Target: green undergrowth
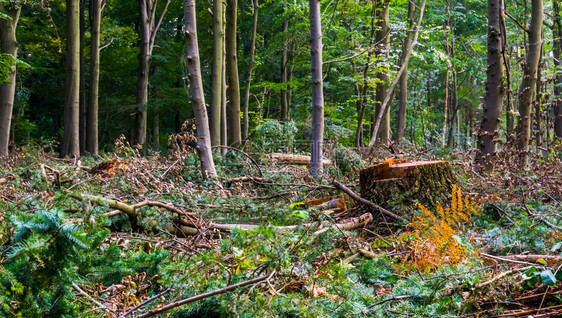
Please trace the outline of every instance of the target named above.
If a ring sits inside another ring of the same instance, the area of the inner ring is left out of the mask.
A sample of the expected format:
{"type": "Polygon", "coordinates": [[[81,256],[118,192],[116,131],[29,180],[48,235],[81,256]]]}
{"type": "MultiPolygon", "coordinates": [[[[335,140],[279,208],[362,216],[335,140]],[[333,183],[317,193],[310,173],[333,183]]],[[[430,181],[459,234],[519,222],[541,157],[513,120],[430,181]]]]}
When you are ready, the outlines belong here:
{"type": "MultiPolygon", "coordinates": [[[[0,169],[0,177],[14,176],[11,181],[2,187],[1,210],[0,317],[95,317],[116,315],[172,286],[173,291],[149,304],[139,312],[260,276],[274,274],[268,283],[237,289],[231,292],[201,300],[168,312],[173,317],[400,317],[406,314],[417,317],[452,317],[479,312],[482,296],[491,291],[498,301],[509,301],[511,297],[502,286],[491,285],[475,291],[470,290],[491,277],[491,269],[481,258],[473,255],[460,264],[442,266],[421,271],[404,262],[408,242],[398,239],[400,231],[389,237],[382,237],[365,232],[343,231],[334,228],[314,235],[322,221],[329,225],[335,222],[332,216],[294,203],[337,193],[319,186],[308,178],[306,168],[271,165],[266,157],[256,156],[253,162],[239,152],[230,152],[224,157],[216,153],[219,182],[202,180],[196,155],[187,153],[179,159],[168,159],[157,156],[139,157],[131,147],[117,157],[126,168],[106,178],[90,174],[72,162],[56,160],[39,148],[30,147],[0,169]],[[107,217],[102,214],[112,210],[105,204],[76,200],[76,194],[88,194],[131,204],[149,199],[172,204],[179,209],[195,213],[203,222],[256,224],[261,226],[248,231],[234,230],[229,233],[204,232],[196,237],[179,238],[162,229],[164,224],[172,225],[169,215],[162,208],[145,206],[139,209],[139,219],[131,221],[127,216],[107,217]],[[261,176],[263,181],[230,184],[228,180],[247,175],[261,176]],[[89,298],[80,293],[76,287],[114,311],[108,314],[89,298]],[[370,258],[358,253],[358,246],[368,247],[376,257],[370,258]],[[48,165],[46,172],[41,171],[41,164],[48,165]],[[296,225],[294,229],[278,227],[296,225]]],[[[557,225],[559,210],[555,205],[529,200],[522,205],[506,203],[487,206],[482,214],[465,227],[463,242],[482,252],[496,255],[534,253],[557,255],[562,245],[562,234],[541,222],[538,217],[557,225]]],[[[353,154],[338,148],[340,165],[324,178],[324,185],[334,176],[341,180],[362,165],[353,154]]],[[[538,264],[525,285],[519,284],[523,276],[514,277],[515,290],[540,286],[545,283],[535,278],[549,269],[545,264],[538,264]]],[[[115,158],[113,154],[102,154],[101,158],[83,157],[80,165],[91,168],[101,163],[115,158]]]]}

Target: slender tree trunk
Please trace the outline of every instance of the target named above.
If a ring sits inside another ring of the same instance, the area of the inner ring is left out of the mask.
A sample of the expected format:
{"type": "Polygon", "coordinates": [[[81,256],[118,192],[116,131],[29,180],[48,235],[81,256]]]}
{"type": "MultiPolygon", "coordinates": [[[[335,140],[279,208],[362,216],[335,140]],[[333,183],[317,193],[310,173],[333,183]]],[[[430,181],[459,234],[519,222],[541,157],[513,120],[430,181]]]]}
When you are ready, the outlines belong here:
{"type": "Polygon", "coordinates": [[[137,86],[137,95],[136,97],[137,109],[135,117],[135,130],[134,143],[142,146],[146,145],[147,120],[148,88],[151,57],[157,32],[171,0],[166,0],[165,5],[158,21],[156,21],[156,11],[159,0],[139,0],[140,28],[140,35],[138,63],[137,86]]]}
{"type": "Polygon", "coordinates": [[[555,26],[553,38],[554,38],[554,61],[556,72],[554,91],[555,100],[553,101],[554,115],[554,136],[559,139],[562,139],[562,62],[560,61],[562,50],[562,22],[558,0],[552,0],[554,12],[554,26],[555,26]]]}
{"type": "Polygon", "coordinates": [[[100,38],[101,20],[103,7],[102,0],[90,0],[90,14],[91,36],[90,61],[90,79],[89,98],[87,119],[86,150],[89,154],[97,155],[99,150],[98,133],[98,117],[99,83],[100,61],[100,38]]]}
{"type": "Polygon", "coordinates": [[[65,90],[64,133],[63,146],[60,155],[62,158],[67,156],[79,158],[80,156],[79,129],[79,114],[80,72],[80,59],[79,10],[80,5],[78,0],[67,0],[66,7],[67,5],[66,15],[67,26],[66,55],[66,73],[65,90]]]}
{"type": "MultiPolygon", "coordinates": [[[[395,136],[395,140],[399,145],[404,137],[405,130],[405,126],[406,112],[408,100],[408,70],[407,65],[400,79],[399,84],[399,109],[397,115],[397,131],[395,136]]],[[[401,65],[404,63],[408,48],[411,44],[414,33],[412,29],[414,25],[415,21],[415,9],[416,9],[414,1],[410,0],[408,3],[408,30],[407,35],[402,47],[402,53],[400,61],[401,65]]]]}
{"type": "MultiPolygon", "coordinates": [[[[508,139],[511,139],[514,130],[515,124],[514,108],[513,103],[511,84],[511,71],[510,60],[504,56],[504,62],[506,77],[507,92],[506,93],[507,104],[506,117],[506,130],[508,139]]],[[[510,48],[510,50],[509,56],[513,55],[510,48]]],[[[504,26],[505,28],[505,23],[504,26]]]]}
{"type": "Polygon", "coordinates": [[[195,0],[184,0],[184,6],[185,28],[187,60],[188,75],[192,97],[192,101],[197,127],[197,148],[200,158],[202,169],[203,178],[213,177],[217,176],[212,155],[209,125],[202,82],[196,24],[196,15],[195,0]]]}
{"type": "Polygon", "coordinates": [[[449,0],[446,0],[447,24],[445,49],[446,51],[446,72],[445,89],[444,112],[443,121],[443,125],[441,139],[441,147],[445,147],[447,123],[447,120],[449,109],[450,82],[450,48],[449,44],[450,32],[450,4],[449,0]]]}
{"type": "Polygon", "coordinates": [[[248,67],[248,71],[246,79],[246,86],[244,95],[243,118],[243,122],[244,126],[242,134],[242,140],[246,143],[248,138],[249,126],[249,107],[250,91],[252,78],[252,74],[254,65],[256,44],[257,28],[258,17],[259,9],[259,0],[253,0],[253,19],[251,40],[250,49],[250,59],[248,67]]]}
{"type": "MultiPolygon", "coordinates": [[[[376,39],[377,46],[376,51],[377,56],[387,62],[389,58],[390,42],[389,6],[390,7],[389,0],[384,0],[380,8],[376,8],[379,12],[377,24],[376,39]]],[[[375,110],[376,108],[375,114],[381,112],[381,107],[385,98],[389,94],[388,87],[389,77],[388,70],[378,70],[377,73],[376,95],[375,110]]],[[[390,141],[390,118],[389,108],[382,110],[383,114],[384,113],[378,133],[381,143],[385,145],[390,141]]]]}
{"type": "Polygon", "coordinates": [[[503,70],[502,51],[501,22],[503,16],[501,0],[488,0],[488,53],[487,84],[486,101],[484,107],[480,130],[478,137],[478,147],[479,151],[475,159],[476,163],[486,170],[493,170],[493,158],[496,152],[497,139],[499,138],[500,117],[503,104],[503,70]]]}
{"type": "MultiPolygon", "coordinates": [[[[226,79],[227,81],[226,68],[226,46],[223,46],[223,55],[222,62],[223,60],[222,75],[222,81],[221,92],[222,96],[221,109],[221,146],[228,146],[228,132],[227,125],[228,127],[227,108],[227,86],[226,79]]],[[[223,10],[223,41],[225,41],[226,19],[226,10],[223,10]]],[[[227,151],[227,147],[221,147],[221,154],[225,155],[227,151]]]]}
{"type": "MultiPolygon", "coordinates": [[[[452,76],[453,74],[452,97],[452,116],[447,139],[447,146],[451,149],[454,145],[454,131],[455,123],[457,123],[457,131],[458,129],[458,117],[459,105],[458,101],[457,80],[457,73],[453,64],[452,76]]],[[[454,49],[451,51],[454,52],[454,49]]],[[[454,53],[453,58],[454,60],[454,53]]]]}
{"type": "Polygon", "coordinates": [[[80,153],[83,154],[85,153],[86,143],[86,125],[87,115],[86,84],[85,61],[85,55],[84,51],[85,47],[85,31],[86,27],[85,18],[85,12],[86,0],[80,0],[80,15],[79,19],[80,29],[80,50],[79,48],[80,56],[80,86],[79,109],[79,131],[80,153]]]}
{"type": "MultiPolygon", "coordinates": [[[[542,70],[543,62],[542,64],[543,56],[543,48],[541,45],[541,52],[537,69],[537,76],[534,107],[535,109],[535,114],[533,119],[535,131],[535,145],[537,150],[541,146],[542,128],[541,124],[542,120],[542,91],[543,87],[542,78],[542,70]]],[[[544,38],[542,38],[543,44],[544,42],[544,38]]]]}
{"type": "MultiPolygon", "coordinates": [[[[287,35],[289,23],[289,19],[286,15],[283,25],[282,33],[283,39],[283,43],[281,65],[281,83],[287,83],[288,77],[287,60],[288,62],[288,50],[287,35]]],[[[283,89],[281,92],[281,121],[288,121],[290,116],[289,115],[289,110],[287,90],[283,89]]],[[[285,15],[287,14],[286,10],[287,1],[285,0],[283,6],[285,15]]]]}
{"type": "Polygon", "coordinates": [[[368,76],[372,54],[373,52],[372,48],[375,34],[376,7],[376,1],[372,1],[371,28],[369,39],[369,49],[367,57],[363,71],[363,86],[361,92],[358,97],[359,105],[358,114],[357,125],[355,133],[355,147],[363,147],[363,119],[364,119],[367,102],[368,83],[368,76]]]}
{"type": "Polygon", "coordinates": [[[211,141],[212,146],[220,145],[221,121],[222,91],[223,59],[224,42],[223,31],[223,0],[213,0],[213,51],[211,75],[211,103],[209,108],[211,141]]]}
{"type": "Polygon", "coordinates": [[[413,41],[409,49],[405,59],[405,63],[401,66],[390,86],[389,90],[382,103],[381,108],[377,115],[375,124],[373,128],[370,142],[368,148],[367,155],[369,156],[372,154],[376,140],[378,131],[381,124],[384,113],[393,95],[393,92],[397,84],[400,77],[408,64],[408,62],[414,47],[417,42],[419,31],[420,26],[423,19],[424,12],[426,3],[426,0],[422,0],[422,3],[420,7],[420,15],[415,28],[413,41]]]}
{"type": "Polygon", "coordinates": [[[0,53],[9,55],[13,57],[13,63],[6,83],[0,84],[0,158],[8,157],[9,153],[9,145],[13,108],[15,96],[16,80],[16,69],[15,60],[17,56],[17,50],[18,46],[16,36],[16,29],[21,10],[21,6],[12,3],[8,4],[0,1],[0,12],[8,15],[11,19],[0,18],[0,53]]]}
{"type": "Polygon", "coordinates": [[[526,61],[523,67],[523,79],[519,91],[519,111],[520,117],[516,129],[516,133],[517,137],[516,144],[518,150],[522,151],[521,156],[523,164],[526,162],[527,155],[526,153],[529,149],[529,145],[531,130],[531,118],[532,102],[535,84],[537,79],[537,70],[540,57],[540,53],[542,45],[541,37],[543,21],[543,0],[532,0],[532,8],[531,19],[529,27],[529,42],[526,57],[526,61]]]}
{"type": "Polygon", "coordinates": [[[309,167],[312,178],[317,179],[322,173],[323,169],[322,156],[324,121],[324,105],[322,61],[322,34],[321,23],[320,0],[309,0],[310,37],[311,53],[311,62],[312,80],[311,84],[312,94],[312,120],[311,143],[311,158],[309,167]]]}
{"type": "Polygon", "coordinates": [[[239,78],[237,60],[237,0],[227,0],[227,16],[226,39],[226,53],[229,105],[229,117],[228,130],[229,144],[234,147],[236,147],[241,144],[241,131],[240,108],[240,95],[239,78]]]}

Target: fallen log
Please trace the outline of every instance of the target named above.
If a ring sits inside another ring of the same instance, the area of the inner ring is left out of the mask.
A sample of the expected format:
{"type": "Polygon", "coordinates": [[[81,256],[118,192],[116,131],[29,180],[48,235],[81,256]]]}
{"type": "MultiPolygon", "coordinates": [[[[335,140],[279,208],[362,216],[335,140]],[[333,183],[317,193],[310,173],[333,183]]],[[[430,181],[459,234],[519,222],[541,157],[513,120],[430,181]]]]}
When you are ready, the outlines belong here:
{"type": "MultiPolygon", "coordinates": [[[[310,161],[310,156],[304,155],[289,154],[277,153],[272,153],[267,156],[272,159],[278,161],[279,163],[291,165],[302,165],[306,166],[309,165],[310,161]]],[[[329,165],[331,164],[331,160],[327,159],[322,159],[322,163],[325,165],[329,165]]]]}
{"type": "Polygon", "coordinates": [[[399,216],[395,214],[372,202],[360,197],[347,187],[336,180],[333,180],[333,185],[337,188],[343,191],[353,199],[360,203],[361,203],[381,212],[383,214],[389,217],[399,221],[403,223],[410,223],[406,219],[399,216]]]}

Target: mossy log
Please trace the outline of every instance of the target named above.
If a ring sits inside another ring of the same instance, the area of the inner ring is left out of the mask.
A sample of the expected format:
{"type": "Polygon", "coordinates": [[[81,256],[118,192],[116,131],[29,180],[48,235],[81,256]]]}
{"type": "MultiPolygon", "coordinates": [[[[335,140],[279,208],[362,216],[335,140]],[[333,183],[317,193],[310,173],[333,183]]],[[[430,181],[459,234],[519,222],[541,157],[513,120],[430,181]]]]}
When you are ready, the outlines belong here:
{"type": "Polygon", "coordinates": [[[456,183],[456,179],[452,173],[449,163],[444,161],[411,162],[387,160],[381,164],[361,170],[360,175],[361,197],[373,202],[398,214],[405,214],[416,209],[416,201],[433,210],[438,203],[445,204],[450,201],[452,186],[456,183]]]}

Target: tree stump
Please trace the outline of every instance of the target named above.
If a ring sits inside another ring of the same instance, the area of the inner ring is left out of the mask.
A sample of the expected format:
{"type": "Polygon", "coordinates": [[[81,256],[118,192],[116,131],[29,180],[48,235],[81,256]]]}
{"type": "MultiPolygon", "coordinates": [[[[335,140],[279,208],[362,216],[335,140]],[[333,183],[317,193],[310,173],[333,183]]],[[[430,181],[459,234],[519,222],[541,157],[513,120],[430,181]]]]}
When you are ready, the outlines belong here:
{"type": "Polygon", "coordinates": [[[385,161],[381,164],[361,170],[360,175],[361,197],[371,201],[401,216],[415,211],[417,201],[433,211],[437,203],[446,204],[450,201],[452,186],[456,183],[456,179],[453,175],[449,162],[443,161],[407,162],[403,160],[390,160],[385,161]]]}

